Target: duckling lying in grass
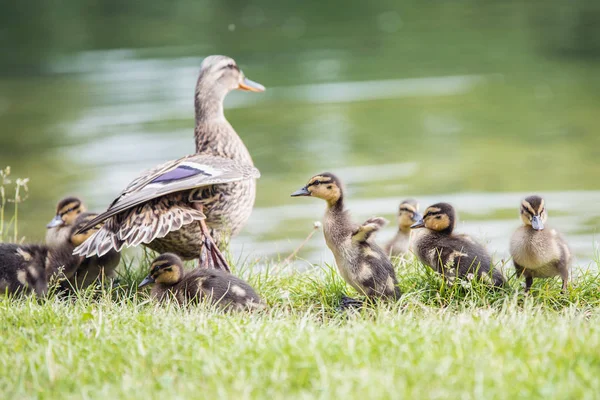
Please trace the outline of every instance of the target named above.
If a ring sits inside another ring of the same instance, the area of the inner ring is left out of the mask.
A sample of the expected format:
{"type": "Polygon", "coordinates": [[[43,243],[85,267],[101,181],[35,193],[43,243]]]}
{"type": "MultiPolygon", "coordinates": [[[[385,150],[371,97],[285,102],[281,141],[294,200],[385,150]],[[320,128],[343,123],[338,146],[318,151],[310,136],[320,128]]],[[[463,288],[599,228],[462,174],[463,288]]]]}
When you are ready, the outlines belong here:
{"type": "Polygon", "coordinates": [[[400,204],[398,212],[398,230],[396,234],[386,246],[385,249],[386,253],[394,257],[404,257],[408,255],[411,239],[411,225],[419,221],[422,217],[418,210],[419,207],[417,201],[413,199],[407,199],[400,204]]]}
{"type": "Polygon", "coordinates": [[[73,254],[73,249],[92,235],[88,234],[75,234],[76,229],[82,225],[83,221],[81,214],[66,235],[61,235],[60,239],[54,240],[54,247],[34,244],[26,244],[22,245],[7,243],[0,244],[0,292],[16,294],[33,292],[40,297],[45,295],[48,290],[48,282],[55,277],[60,279],[68,278],[73,275],[82,262],[82,257],[73,254]]]}
{"type": "MultiPolygon", "coordinates": [[[[370,298],[398,299],[401,295],[393,267],[387,255],[370,237],[387,222],[382,218],[374,217],[369,219],[361,225],[353,223],[348,212],[344,207],[343,189],[340,180],[331,173],[322,173],[311,178],[306,186],[295,192],[290,196],[311,196],[326,200],[327,206],[323,226],[324,236],[328,246],[333,253],[340,273],[345,280],[359,292],[370,298]]],[[[353,299],[345,299],[345,303],[352,304],[353,299]]]]}
{"type": "Polygon", "coordinates": [[[264,302],[249,284],[225,271],[216,269],[197,268],[185,273],[181,259],[177,255],[170,253],[164,253],[155,259],[150,266],[150,274],[137,286],[141,288],[150,284],[154,284],[151,294],[154,299],[160,302],[172,297],[181,305],[200,302],[207,298],[212,304],[228,310],[248,310],[264,307],[264,302]]]}
{"type": "Polygon", "coordinates": [[[501,272],[493,267],[490,256],[484,247],[467,235],[453,233],[456,218],[454,209],[449,203],[438,203],[426,208],[422,219],[411,226],[412,229],[425,227],[426,231],[418,236],[413,244],[415,252],[420,261],[442,275],[451,283],[457,278],[472,278],[477,277],[494,286],[501,286],[505,284],[505,279],[501,272]]]}
{"type": "MultiPolygon", "coordinates": [[[[77,218],[79,228],[83,228],[86,224],[99,215],[92,213],[86,213],[86,208],[82,200],[76,197],[66,197],[57,203],[56,214],[47,226],[46,243],[50,248],[60,247],[68,238],[77,218]],[[78,219],[82,215],[86,216],[82,219],[78,219]]],[[[112,249],[106,254],[100,257],[94,256],[85,258],[75,273],[62,283],[63,288],[68,290],[73,289],[82,289],[87,287],[104,278],[112,279],[116,277],[116,268],[120,261],[120,254],[112,249]]],[[[92,234],[96,232],[100,229],[101,225],[98,225],[90,230],[92,234]]],[[[85,237],[91,236],[87,231],[85,237]]]]}
{"type": "Polygon", "coordinates": [[[523,225],[516,230],[510,239],[510,253],[513,259],[515,268],[518,274],[525,276],[525,292],[529,291],[533,282],[533,278],[547,278],[557,276],[562,277],[562,291],[566,293],[572,255],[565,240],[556,230],[545,228],[547,217],[544,199],[536,195],[528,197],[521,202],[520,215],[523,225]]]}

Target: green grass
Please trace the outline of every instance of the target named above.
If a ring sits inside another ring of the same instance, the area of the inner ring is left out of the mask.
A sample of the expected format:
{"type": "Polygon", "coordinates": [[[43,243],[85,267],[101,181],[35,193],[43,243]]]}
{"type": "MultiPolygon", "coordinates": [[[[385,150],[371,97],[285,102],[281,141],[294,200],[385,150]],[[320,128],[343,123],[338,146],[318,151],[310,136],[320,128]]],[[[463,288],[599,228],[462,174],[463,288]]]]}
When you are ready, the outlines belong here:
{"type": "Polygon", "coordinates": [[[81,294],[75,299],[0,298],[0,387],[5,398],[286,398],[556,398],[597,398],[600,388],[600,282],[598,272],[588,272],[576,277],[567,296],[561,296],[559,280],[536,281],[531,296],[524,297],[515,278],[507,290],[494,291],[480,284],[446,286],[438,277],[416,262],[397,268],[404,296],[397,304],[377,304],[360,312],[340,313],[336,309],[342,294],[355,295],[327,265],[301,274],[272,265],[267,271],[251,273],[253,265],[243,265],[235,272],[248,279],[269,302],[268,310],[253,314],[227,314],[201,306],[183,309],[171,303],[160,307],[150,302],[146,293],[136,293],[135,286],[145,272],[136,265],[147,263],[129,260],[121,266],[121,288],[81,294]]]}

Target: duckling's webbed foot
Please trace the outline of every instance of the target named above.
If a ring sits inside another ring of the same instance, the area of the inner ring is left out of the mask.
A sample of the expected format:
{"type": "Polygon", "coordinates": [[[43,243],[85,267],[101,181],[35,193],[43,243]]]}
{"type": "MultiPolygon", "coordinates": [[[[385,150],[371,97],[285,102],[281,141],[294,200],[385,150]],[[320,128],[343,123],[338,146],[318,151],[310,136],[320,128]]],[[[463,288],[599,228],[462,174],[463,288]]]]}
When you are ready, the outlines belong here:
{"type": "Polygon", "coordinates": [[[364,303],[363,301],[345,296],[341,299],[340,305],[338,306],[338,310],[340,311],[344,311],[350,309],[360,309],[363,307],[364,303]]]}

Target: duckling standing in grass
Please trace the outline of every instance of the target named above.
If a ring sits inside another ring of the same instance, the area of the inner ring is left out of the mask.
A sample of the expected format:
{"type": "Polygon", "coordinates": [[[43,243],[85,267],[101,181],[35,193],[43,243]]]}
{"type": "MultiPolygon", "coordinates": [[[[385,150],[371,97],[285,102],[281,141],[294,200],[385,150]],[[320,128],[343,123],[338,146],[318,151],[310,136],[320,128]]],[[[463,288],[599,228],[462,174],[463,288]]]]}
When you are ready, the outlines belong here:
{"type": "Polygon", "coordinates": [[[393,257],[403,257],[407,256],[410,248],[411,236],[411,225],[419,221],[422,217],[418,210],[419,207],[417,201],[413,199],[407,199],[400,204],[398,214],[398,223],[399,227],[397,232],[390,242],[385,246],[385,252],[393,257]]]}
{"type": "MultiPolygon", "coordinates": [[[[47,226],[46,243],[50,248],[57,248],[62,246],[72,233],[71,231],[76,219],[78,220],[78,229],[83,227],[92,220],[98,216],[98,214],[90,213],[86,213],[86,208],[82,200],[76,197],[67,197],[59,201],[56,210],[56,215],[47,226]],[[83,218],[78,218],[82,215],[86,216],[83,218]]],[[[116,277],[116,268],[120,261],[120,255],[116,250],[111,250],[101,257],[95,256],[87,258],[83,261],[74,275],[69,277],[68,282],[63,282],[64,289],[83,289],[104,278],[112,279],[116,277]]],[[[100,229],[101,224],[91,228],[89,233],[86,232],[85,237],[89,237],[100,229]]]]}
{"type": "Polygon", "coordinates": [[[426,231],[417,237],[413,245],[416,254],[420,261],[443,275],[451,284],[457,277],[471,279],[476,276],[480,279],[495,286],[501,286],[505,284],[505,279],[502,273],[493,267],[490,256],[484,247],[467,235],[453,233],[456,217],[454,209],[449,203],[438,203],[426,208],[422,219],[411,226],[412,229],[425,227],[426,231]]]}
{"type": "Polygon", "coordinates": [[[218,306],[224,309],[247,310],[264,307],[264,303],[252,287],[244,281],[225,271],[214,269],[197,268],[185,273],[182,261],[177,255],[170,253],[163,253],[152,262],[149,275],[139,284],[139,289],[150,284],[154,284],[151,293],[152,297],[161,302],[172,296],[180,305],[186,305],[190,303],[197,303],[205,299],[209,300],[211,304],[218,306]]]}
{"type": "Polygon", "coordinates": [[[333,253],[340,273],[345,280],[359,292],[371,298],[383,298],[396,299],[401,296],[396,277],[392,264],[385,252],[371,239],[372,235],[387,222],[382,218],[375,217],[368,219],[363,225],[358,225],[352,222],[348,211],[344,209],[343,189],[340,180],[331,173],[322,173],[311,178],[306,186],[295,192],[290,196],[311,196],[326,200],[327,206],[323,226],[324,236],[328,246],[333,253]]]}
{"type": "Polygon", "coordinates": [[[547,278],[557,276],[562,277],[562,291],[566,293],[572,255],[565,240],[556,230],[545,228],[547,217],[544,199],[538,196],[534,195],[526,198],[522,201],[520,209],[520,216],[524,226],[519,227],[512,236],[510,242],[510,251],[517,274],[525,276],[525,292],[529,291],[533,282],[533,278],[547,278]]]}

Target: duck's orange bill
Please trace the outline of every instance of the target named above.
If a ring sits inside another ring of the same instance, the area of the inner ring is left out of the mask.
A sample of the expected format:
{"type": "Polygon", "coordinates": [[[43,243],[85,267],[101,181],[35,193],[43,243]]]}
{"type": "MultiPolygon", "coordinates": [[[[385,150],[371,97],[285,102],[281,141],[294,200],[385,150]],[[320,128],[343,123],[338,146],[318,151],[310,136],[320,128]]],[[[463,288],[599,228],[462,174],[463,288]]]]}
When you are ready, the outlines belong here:
{"type": "Polygon", "coordinates": [[[265,90],[265,87],[262,85],[247,78],[243,78],[245,79],[239,84],[238,88],[242,90],[257,92],[261,92],[265,90]]]}

